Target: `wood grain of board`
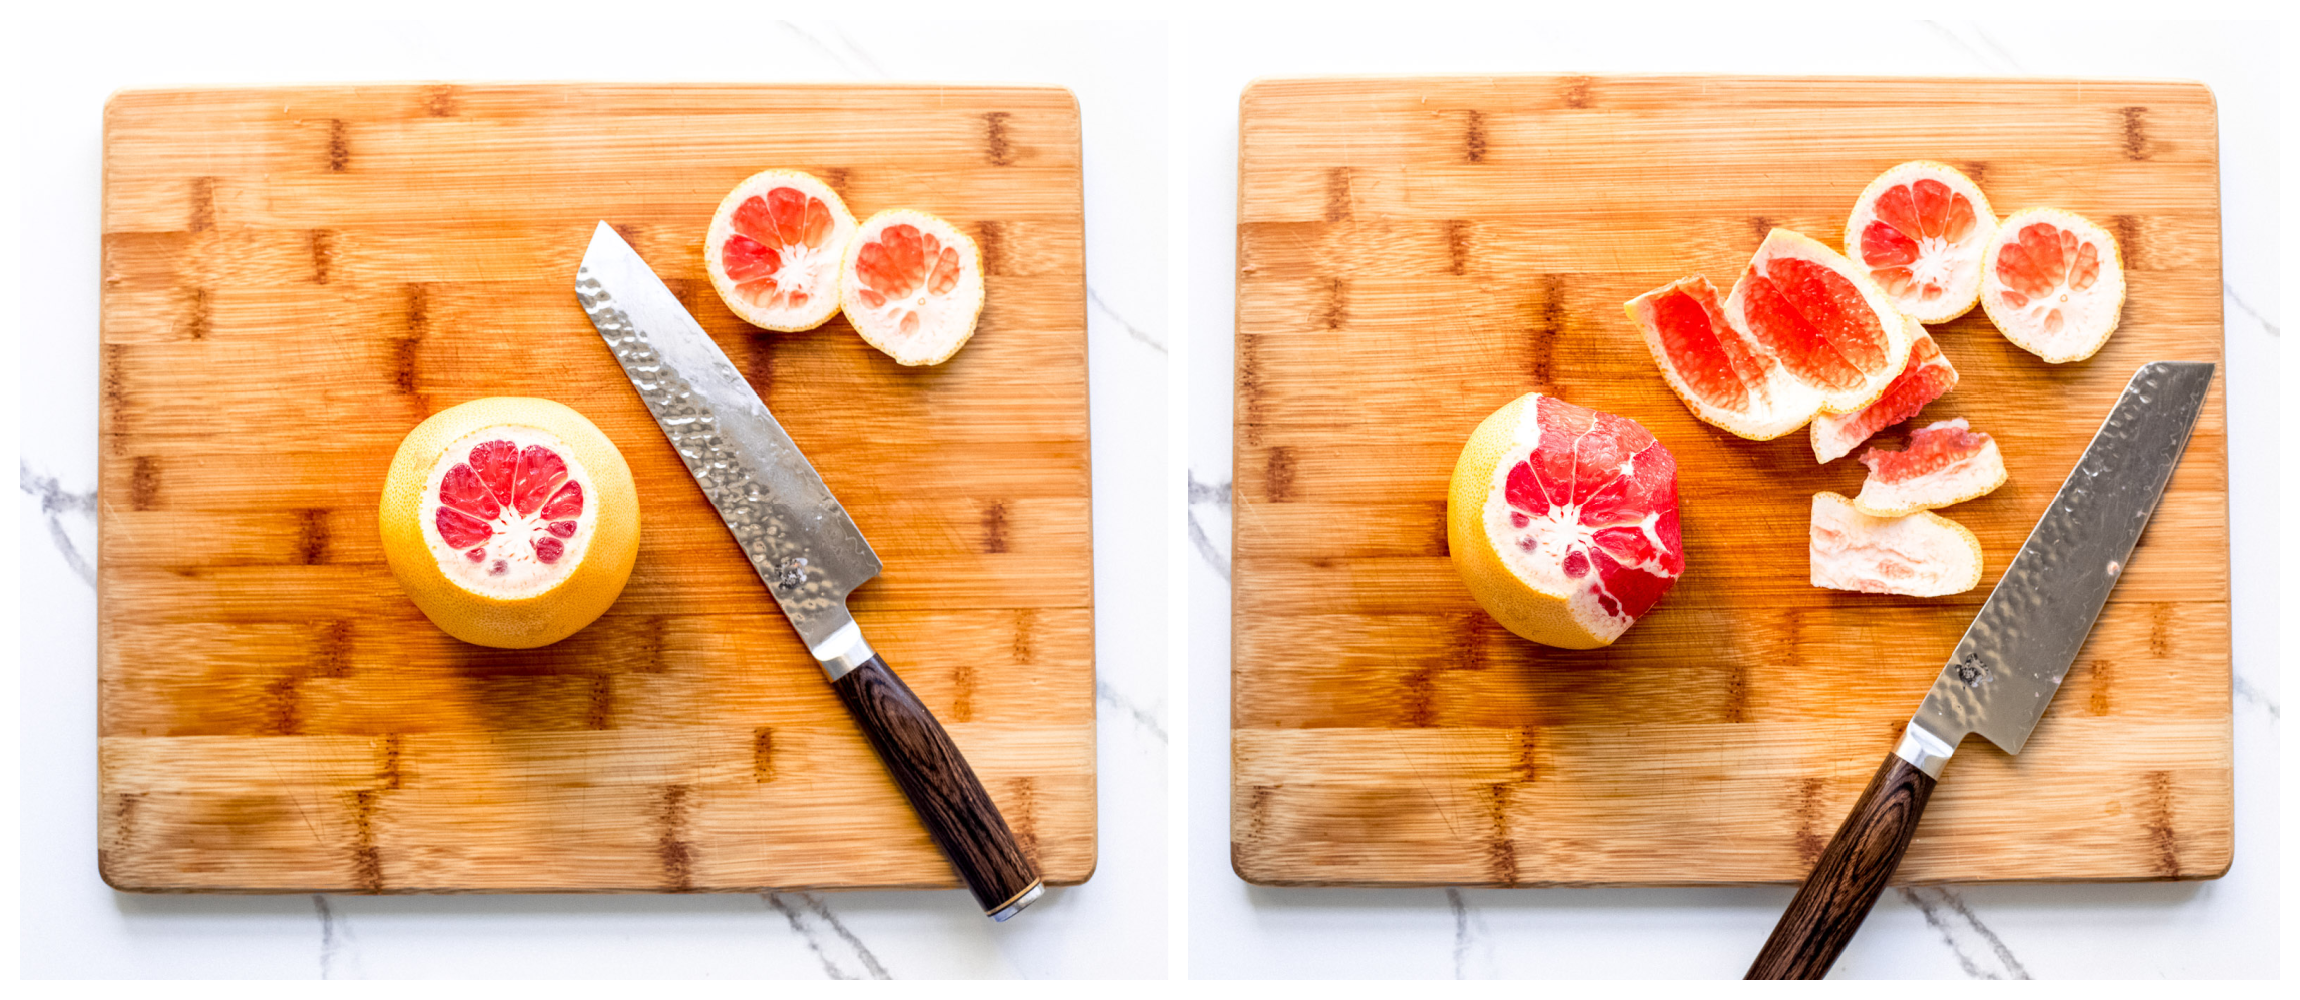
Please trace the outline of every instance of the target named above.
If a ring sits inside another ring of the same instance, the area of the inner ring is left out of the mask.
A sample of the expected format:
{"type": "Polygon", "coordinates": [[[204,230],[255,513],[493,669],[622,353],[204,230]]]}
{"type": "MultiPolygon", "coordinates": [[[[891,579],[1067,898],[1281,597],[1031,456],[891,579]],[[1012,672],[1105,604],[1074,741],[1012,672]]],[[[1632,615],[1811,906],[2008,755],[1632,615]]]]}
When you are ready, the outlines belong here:
{"type": "MultiPolygon", "coordinates": [[[[2217,138],[2213,96],[2200,84],[2098,81],[1529,76],[1521,77],[1261,80],[1241,99],[1233,517],[1232,858],[1242,878],[1267,885],[1496,885],[1767,883],[1803,877],[2135,368],[2152,359],[2222,359],[2217,138]],[[1965,417],[2000,441],[2012,480],[1990,496],[1939,511],[1976,531],[1987,559],[1980,588],[1934,601],[1821,590],[1807,584],[1807,524],[1814,491],[1856,492],[1866,470],[1849,459],[1817,467],[1802,431],[1768,443],[1744,442],[1698,422],[1664,385],[1621,304],[1690,273],[1728,286],[1769,229],[1787,226],[1837,247],[1856,196],[1883,168],[1917,157],[1958,164],[2003,212],[2044,204],[2083,213],[2118,235],[2130,286],[2120,330],[2089,362],[2050,367],[2009,344],[1979,311],[1932,329],[1963,381],[1918,419],[1965,417]],[[1446,483],[1461,444],[1490,411],[1532,389],[1639,420],[1676,454],[1688,569],[1673,591],[1613,647],[1581,653],[1538,647],[1505,632],[1470,600],[1446,556],[1446,483]]],[[[1906,883],[2219,877],[2233,852],[2226,406],[2217,381],[2184,461],[2058,698],[2018,758],[1971,738],[1949,765],[1895,880],[1906,883]]]]}
{"type": "Polygon", "coordinates": [[[851,599],[857,621],[952,735],[1051,884],[1083,882],[1095,867],[1093,636],[1080,123],[1074,98],[1056,87],[427,85],[121,92],[105,113],[100,425],[100,871],[116,888],[161,891],[704,891],[957,885],[957,881],[575,302],[574,270],[598,220],[615,224],[741,368],[870,539],[887,568],[851,599]],[[399,591],[382,559],[375,517],[383,476],[401,437],[431,412],[487,395],[543,395],[575,406],[617,443],[642,487],[643,543],[629,587],[602,619],[560,644],[523,652],[467,646],[434,629],[399,591]],[[982,245],[988,299],[974,340],[945,366],[906,370],[867,346],[842,319],[800,335],[752,330],[718,301],[701,268],[701,234],[726,190],[767,166],[821,175],[858,215],[904,206],[949,217],[982,245]]]}

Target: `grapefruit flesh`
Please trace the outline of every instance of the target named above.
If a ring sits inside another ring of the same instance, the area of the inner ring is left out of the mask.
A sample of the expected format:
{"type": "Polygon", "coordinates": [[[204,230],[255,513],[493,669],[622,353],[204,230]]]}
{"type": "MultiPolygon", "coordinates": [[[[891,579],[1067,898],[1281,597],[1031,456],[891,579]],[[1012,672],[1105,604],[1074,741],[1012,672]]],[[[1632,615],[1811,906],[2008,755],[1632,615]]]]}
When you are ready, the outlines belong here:
{"type": "Polygon", "coordinates": [[[845,257],[841,305],[850,322],[866,341],[903,365],[935,365],[947,360],[973,335],[985,294],[979,251],[973,239],[948,222],[924,212],[893,210],[874,214],[862,224],[845,257]]]}
{"type": "Polygon", "coordinates": [[[1874,403],[1853,413],[1840,415],[1821,414],[1812,421],[1809,435],[1817,461],[1824,464],[1844,456],[1880,430],[1916,415],[1923,407],[1956,386],[1958,374],[1930,336],[1909,319],[1915,330],[1906,367],[1874,403]]]}
{"type": "Polygon", "coordinates": [[[1459,574],[1477,602],[1513,633],[1536,643],[1574,649],[1596,648],[1615,642],[1671,588],[1684,569],[1673,455],[1635,421],[1532,392],[1501,408],[1482,423],[1464,447],[1450,482],[1447,516],[1449,551],[1459,574]]]}
{"type": "Polygon", "coordinates": [[[1861,195],[1848,222],[1844,243],[1847,254],[1862,266],[1899,311],[1922,323],[1942,323],[1970,310],[1979,298],[1983,255],[1998,226],[1992,208],[1976,184],[1954,167],[1932,161],[1911,161],[1886,170],[1861,195]]]}
{"type": "Polygon", "coordinates": [[[1829,491],[1814,495],[1810,526],[1810,582],[1814,587],[1931,598],[1965,592],[1978,585],[1982,567],[1982,551],[1976,536],[1961,524],[1926,511],[1899,517],[1881,518],[1862,513],[1846,497],[1829,491]]]}
{"type": "Polygon", "coordinates": [[[412,430],[393,459],[378,514],[384,552],[396,579],[424,614],[451,636],[480,645],[523,649],[556,642],[597,618],[619,595],[635,562],[639,525],[636,491],[626,464],[605,436],[572,409],[548,400],[500,397],[473,401],[441,412],[412,430]]]}
{"type": "Polygon", "coordinates": [[[1936,422],[1913,433],[1906,448],[1897,451],[1871,447],[1858,458],[1871,471],[1853,505],[1866,515],[1888,517],[1952,505],[1984,495],[2005,483],[2008,474],[1997,444],[1988,434],[1972,432],[1965,418],[1936,422]]]}
{"type": "Polygon", "coordinates": [[[705,235],[705,264],[715,289],[730,309],[749,323],[769,330],[794,331],[817,327],[838,311],[839,264],[857,225],[833,189],[810,174],[788,170],[767,170],[744,180],[722,202],[705,235]]]}
{"type": "Polygon", "coordinates": [[[1821,392],[1820,408],[1831,413],[1853,412],[1875,400],[1905,366],[1910,333],[1885,294],[1847,259],[1814,240],[1786,229],[1772,229],[1723,304],[1728,321],[1751,334],[1793,377],[1821,392]]]}
{"type": "Polygon", "coordinates": [[[1818,407],[1818,394],[1789,374],[1760,343],[1726,320],[1714,288],[1706,277],[1693,276],[1648,292],[1625,304],[1626,312],[1637,324],[1665,380],[1699,419],[1747,439],[1768,440],[1785,434],[1807,421],[1818,407]]]}
{"type": "Polygon", "coordinates": [[[2007,216],[1984,256],[1981,302],[1989,318],[2011,342],[2051,363],[2079,362],[2097,352],[2117,326],[2126,288],[2118,246],[2113,236],[2079,215],[2054,209],[2029,209],[2007,216]]]}

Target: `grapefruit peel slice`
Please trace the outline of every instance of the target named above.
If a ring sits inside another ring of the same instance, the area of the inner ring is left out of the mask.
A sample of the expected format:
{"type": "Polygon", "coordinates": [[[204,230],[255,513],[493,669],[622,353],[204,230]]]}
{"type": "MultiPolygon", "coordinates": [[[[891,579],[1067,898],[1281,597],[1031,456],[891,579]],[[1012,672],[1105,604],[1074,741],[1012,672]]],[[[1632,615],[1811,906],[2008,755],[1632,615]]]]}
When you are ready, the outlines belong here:
{"type": "Polygon", "coordinates": [[[1536,392],[1520,397],[1485,419],[1466,443],[1450,480],[1447,516],[1449,551],[1458,573],[1479,605],[1510,631],[1532,642],[1568,649],[1598,648],[1615,642],[1671,588],[1684,570],[1673,455],[1634,420],[1574,405],[1536,392]]]}
{"type": "Polygon", "coordinates": [[[2006,217],[1984,255],[1980,301],[1987,315],[2009,341],[2049,363],[2084,361],[2103,347],[2118,325],[2126,288],[2119,247],[2112,234],[2078,215],[2057,209],[2034,207],[2006,217]]]}
{"type": "Polygon", "coordinates": [[[1810,424],[1809,438],[1818,463],[1824,464],[1848,454],[1878,431],[1914,416],[1924,407],[1957,385],[1958,374],[1930,335],[1912,320],[1908,323],[1916,327],[1906,367],[1878,400],[1857,412],[1842,415],[1820,414],[1810,424]]]}
{"type": "Polygon", "coordinates": [[[1814,494],[1810,526],[1810,583],[1821,588],[1922,597],[1946,596],[1972,590],[1980,581],[1983,553],[1977,537],[1963,525],[1927,511],[1889,519],[1862,514],[1849,499],[1830,491],[1814,494]]]}
{"type": "Polygon", "coordinates": [[[1746,439],[1772,440],[1807,424],[1817,415],[1857,412],[1880,398],[1908,364],[1912,340],[1923,330],[1900,315],[1875,285],[1842,256],[1817,241],[1786,229],[1772,229],[1721,305],[1705,276],[1682,279],[1629,300],[1623,308],[1638,328],[1665,381],[1699,419],[1746,439]]]}
{"type": "Polygon", "coordinates": [[[2009,477],[1997,444],[1989,434],[1972,432],[1966,419],[1958,418],[1931,424],[1913,433],[1906,448],[1898,451],[1872,447],[1858,458],[1871,471],[1852,505],[1862,513],[1874,517],[1892,517],[1956,504],[1982,496],[2001,486],[2009,477]]]}
{"type": "Polygon", "coordinates": [[[723,199],[706,231],[704,245],[705,269],[722,301],[741,319],[763,329],[786,332],[807,330],[820,326],[840,310],[840,262],[857,230],[856,220],[833,189],[815,176],[798,170],[770,169],[746,178],[723,199]]]}
{"type": "Polygon", "coordinates": [[[1918,159],[1888,168],[1863,191],[1850,215],[1844,237],[1845,252],[1882,288],[1898,310],[1923,324],[1943,323],[1969,311],[1979,302],[1983,257],[1999,226],[1991,205],[1976,183],[1951,165],[1918,159]]]}
{"type": "Polygon", "coordinates": [[[986,294],[979,250],[974,240],[948,221],[921,211],[898,209],[878,212],[861,223],[842,263],[841,308],[862,339],[905,366],[938,365],[951,357],[973,336],[986,294]]]}

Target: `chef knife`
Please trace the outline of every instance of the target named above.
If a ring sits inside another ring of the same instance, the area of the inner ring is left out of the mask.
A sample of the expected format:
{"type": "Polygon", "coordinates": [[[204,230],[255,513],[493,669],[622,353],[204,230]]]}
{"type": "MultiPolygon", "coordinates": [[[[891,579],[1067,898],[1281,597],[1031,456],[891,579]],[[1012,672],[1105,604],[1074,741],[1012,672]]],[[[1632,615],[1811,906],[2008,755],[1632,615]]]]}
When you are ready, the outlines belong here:
{"type": "Polygon", "coordinates": [[[1818,979],[1825,975],[1861,924],[1902,857],[1942,770],[1964,736],[1975,732],[2010,754],[2021,751],[2090,631],[2185,449],[2215,370],[2211,363],[2153,362],[2139,369],[1965,634],[1904,732],[1822,854],[1744,978],[1753,979],[1818,979]]]}
{"type": "Polygon", "coordinates": [[[883,568],[872,547],[746,380],[643,260],[606,222],[599,223],[577,273],[576,297],[657,421],[919,816],[989,916],[1003,922],[1042,895],[1041,879],[971,768],[939,723],[866,641],[846,606],[847,595],[883,568]]]}

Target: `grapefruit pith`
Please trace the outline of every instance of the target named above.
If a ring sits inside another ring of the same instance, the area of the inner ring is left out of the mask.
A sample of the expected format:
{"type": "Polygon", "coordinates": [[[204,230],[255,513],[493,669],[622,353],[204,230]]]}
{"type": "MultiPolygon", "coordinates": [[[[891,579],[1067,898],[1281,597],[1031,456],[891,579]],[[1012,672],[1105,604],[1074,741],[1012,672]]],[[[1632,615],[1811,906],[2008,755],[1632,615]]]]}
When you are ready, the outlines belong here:
{"type": "Polygon", "coordinates": [[[1880,518],[1861,513],[1849,499],[1832,492],[1821,492],[1813,497],[1810,527],[1810,582],[1814,587],[1924,597],[1942,596],[1964,592],[1979,584],[1983,552],[1976,536],[1961,524],[1925,510],[1902,517],[1880,518]]]}
{"type": "Polygon", "coordinates": [[[973,239],[945,220],[923,212],[899,209],[879,212],[863,222],[847,250],[842,270],[841,305],[851,325],[869,343],[904,366],[938,365],[953,355],[973,334],[985,298],[979,250],[973,239]]]}
{"type": "Polygon", "coordinates": [[[1908,364],[1877,401],[1853,413],[1840,415],[1819,414],[1810,426],[1810,439],[1817,462],[1825,464],[1847,454],[1878,431],[1916,415],[1923,407],[1956,386],[1958,374],[1930,335],[1918,327],[1913,339],[1908,364]]]}
{"type": "Polygon", "coordinates": [[[770,331],[800,331],[820,326],[839,310],[840,263],[858,225],[837,194],[826,183],[800,170],[765,170],[746,179],[724,198],[705,233],[705,269],[721,299],[743,320],[770,331]]]}
{"type": "Polygon", "coordinates": [[[1904,450],[1871,447],[1858,458],[1871,471],[1852,504],[1864,514],[1879,517],[1890,517],[1952,505],[1987,494],[2002,485],[2008,477],[1997,443],[1988,434],[1973,432],[1964,418],[1936,422],[1914,432],[1904,450]]]}
{"type": "Polygon", "coordinates": [[[635,561],[640,525],[636,491],[628,467],[611,442],[591,422],[561,403],[533,398],[491,397],[451,407],[422,422],[403,440],[386,477],[379,510],[379,527],[386,559],[403,590],[436,626],[464,642],[503,648],[529,648],[559,641],[598,618],[620,595],[635,561]]]}
{"type": "Polygon", "coordinates": [[[1848,221],[1844,242],[1846,255],[1861,265],[1901,312],[1922,323],[1944,323],[1970,310],[1978,300],[1984,251],[1998,228],[1992,208],[1976,183],[1952,166],[1930,161],[1912,161],[1889,168],[1862,192],[1848,221]]]}
{"type": "Polygon", "coordinates": [[[1989,318],[2011,342],[2050,363],[2080,362],[2100,350],[2117,326],[2126,289],[2119,250],[2114,236],[2080,216],[2054,208],[2023,209],[2007,217],[1988,247],[1983,263],[1981,302],[1989,318]]]}
{"type": "Polygon", "coordinates": [[[1485,418],[1464,446],[1449,483],[1446,532],[1452,561],[1475,600],[1508,630],[1533,642],[1569,649],[1599,648],[1615,641],[1669,589],[1684,570],[1673,455],[1634,420],[1570,404],[1536,392],[1521,397],[1485,418]]]}

